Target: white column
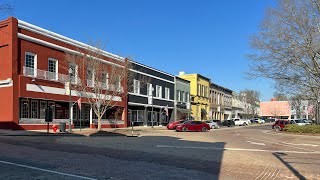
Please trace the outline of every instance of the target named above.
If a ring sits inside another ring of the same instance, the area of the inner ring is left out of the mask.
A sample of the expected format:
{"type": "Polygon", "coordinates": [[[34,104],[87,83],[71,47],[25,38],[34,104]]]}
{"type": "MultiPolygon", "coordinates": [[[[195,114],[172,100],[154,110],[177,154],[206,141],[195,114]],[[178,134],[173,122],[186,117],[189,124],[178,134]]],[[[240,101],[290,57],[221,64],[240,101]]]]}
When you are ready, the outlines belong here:
{"type": "Polygon", "coordinates": [[[69,114],[70,112],[71,124],[73,124],[73,107],[72,105],[70,110],[69,114]]]}
{"type": "Polygon", "coordinates": [[[93,111],[91,106],[90,109],[90,128],[93,123],[93,111]]]}

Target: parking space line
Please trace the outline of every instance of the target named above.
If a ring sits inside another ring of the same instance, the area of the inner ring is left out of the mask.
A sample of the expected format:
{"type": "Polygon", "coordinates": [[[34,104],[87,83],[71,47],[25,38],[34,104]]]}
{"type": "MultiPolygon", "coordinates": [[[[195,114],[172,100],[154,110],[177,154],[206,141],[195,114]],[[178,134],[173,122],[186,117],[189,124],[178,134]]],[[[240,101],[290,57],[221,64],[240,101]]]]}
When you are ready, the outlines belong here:
{"type": "Polygon", "coordinates": [[[0,163],[4,164],[8,164],[9,165],[21,167],[31,169],[45,172],[67,176],[76,178],[90,180],[96,180],[98,179],[83,176],[77,175],[66,173],[50,170],[36,167],[20,164],[6,161],[4,161],[0,160],[0,163]]]}

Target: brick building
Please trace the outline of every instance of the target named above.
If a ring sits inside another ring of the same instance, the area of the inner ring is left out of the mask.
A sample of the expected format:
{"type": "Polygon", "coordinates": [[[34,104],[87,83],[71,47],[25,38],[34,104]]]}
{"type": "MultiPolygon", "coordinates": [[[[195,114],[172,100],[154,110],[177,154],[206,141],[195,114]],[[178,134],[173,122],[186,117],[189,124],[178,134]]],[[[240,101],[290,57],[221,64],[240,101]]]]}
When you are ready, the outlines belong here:
{"type": "MultiPolygon", "coordinates": [[[[83,104],[80,112],[76,104],[71,109],[72,114],[69,111],[69,95],[66,94],[65,85],[71,76],[72,83],[76,83],[78,68],[77,64],[69,64],[65,59],[66,53],[76,53],[85,49],[90,46],[74,40],[17,19],[10,16],[9,18],[0,22],[0,108],[0,128],[13,129],[43,129],[47,126],[44,120],[45,113],[45,109],[49,106],[53,108],[54,112],[53,116],[54,120],[52,124],[59,124],[59,122],[69,122],[70,117],[73,121],[72,126],[79,126],[79,120],[82,120],[83,126],[90,127],[94,127],[96,124],[95,116],[85,98],[82,99],[83,104]],[[68,68],[73,69],[73,73],[69,75],[68,68]]],[[[112,100],[117,101],[118,107],[122,109],[122,115],[121,119],[117,121],[118,127],[123,127],[127,126],[127,97],[119,97],[112,100]]],[[[102,52],[102,59],[106,62],[120,64],[124,62],[125,58],[103,51],[102,52]]],[[[108,122],[109,116],[113,112],[107,112],[102,119],[104,119],[102,127],[109,127],[112,125],[108,122]]],[[[78,101],[77,93],[71,90],[72,102],[78,101]]],[[[119,82],[120,86],[125,87],[125,82],[119,82]]]]}

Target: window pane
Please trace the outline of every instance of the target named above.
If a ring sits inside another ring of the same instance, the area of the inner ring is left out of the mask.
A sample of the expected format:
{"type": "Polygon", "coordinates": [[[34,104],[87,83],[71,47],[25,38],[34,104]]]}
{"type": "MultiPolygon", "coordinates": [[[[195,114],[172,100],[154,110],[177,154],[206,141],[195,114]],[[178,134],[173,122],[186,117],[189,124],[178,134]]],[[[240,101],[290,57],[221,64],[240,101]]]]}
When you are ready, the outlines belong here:
{"type": "Polygon", "coordinates": [[[36,100],[32,100],[31,103],[31,118],[38,118],[38,101],[36,100]]]}
{"type": "Polygon", "coordinates": [[[21,99],[20,108],[20,112],[21,110],[20,117],[23,118],[29,118],[29,109],[28,100],[24,99],[22,101],[21,99]]]}
{"type": "Polygon", "coordinates": [[[47,107],[47,102],[45,101],[40,101],[40,119],[45,119],[45,110],[47,107]]]}

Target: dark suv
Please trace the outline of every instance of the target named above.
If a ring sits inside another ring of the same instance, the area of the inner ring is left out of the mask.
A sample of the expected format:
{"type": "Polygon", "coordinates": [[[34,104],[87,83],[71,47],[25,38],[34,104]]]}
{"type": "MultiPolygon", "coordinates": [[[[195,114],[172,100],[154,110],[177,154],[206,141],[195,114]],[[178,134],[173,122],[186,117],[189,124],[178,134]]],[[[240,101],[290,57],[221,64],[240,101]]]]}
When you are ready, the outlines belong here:
{"type": "Polygon", "coordinates": [[[235,125],[234,121],[232,120],[224,120],[222,123],[223,126],[234,127],[235,125]]]}
{"type": "Polygon", "coordinates": [[[276,122],[272,125],[272,129],[276,129],[274,130],[279,131],[283,130],[283,128],[287,125],[291,123],[287,120],[279,120],[275,121],[276,122]]]}

